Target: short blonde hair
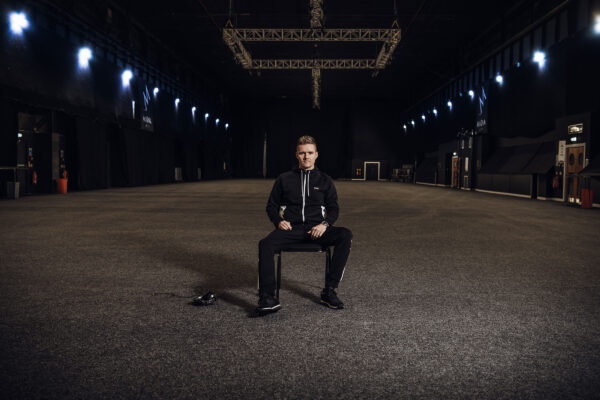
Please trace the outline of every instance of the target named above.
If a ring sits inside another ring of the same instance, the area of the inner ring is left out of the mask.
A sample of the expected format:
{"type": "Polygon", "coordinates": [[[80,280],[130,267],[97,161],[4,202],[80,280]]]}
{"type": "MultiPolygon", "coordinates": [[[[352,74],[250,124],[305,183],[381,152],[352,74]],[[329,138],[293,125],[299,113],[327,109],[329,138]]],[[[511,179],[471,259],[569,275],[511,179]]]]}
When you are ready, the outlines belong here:
{"type": "Polygon", "coordinates": [[[302,145],[311,144],[315,145],[315,149],[317,146],[317,144],[315,139],[314,138],[314,137],[307,135],[305,135],[298,138],[297,142],[297,146],[302,145]]]}

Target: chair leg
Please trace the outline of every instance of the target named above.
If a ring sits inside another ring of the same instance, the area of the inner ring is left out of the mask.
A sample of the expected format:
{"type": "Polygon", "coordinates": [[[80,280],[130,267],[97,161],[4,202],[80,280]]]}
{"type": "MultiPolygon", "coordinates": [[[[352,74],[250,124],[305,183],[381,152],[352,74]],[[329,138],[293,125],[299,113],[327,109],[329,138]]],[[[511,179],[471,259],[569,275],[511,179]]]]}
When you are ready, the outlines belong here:
{"type": "Polygon", "coordinates": [[[331,258],[331,252],[329,246],[326,250],[325,255],[326,253],[326,264],[325,281],[324,288],[328,287],[327,286],[327,278],[329,274],[330,270],[331,258]]]}
{"type": "Polygon", "coordinates": [[[278,254],[277,267],[277,278],[276,293],[276,297],[279,301],[279,293],[281,285],[281,253],[278,254]]]}

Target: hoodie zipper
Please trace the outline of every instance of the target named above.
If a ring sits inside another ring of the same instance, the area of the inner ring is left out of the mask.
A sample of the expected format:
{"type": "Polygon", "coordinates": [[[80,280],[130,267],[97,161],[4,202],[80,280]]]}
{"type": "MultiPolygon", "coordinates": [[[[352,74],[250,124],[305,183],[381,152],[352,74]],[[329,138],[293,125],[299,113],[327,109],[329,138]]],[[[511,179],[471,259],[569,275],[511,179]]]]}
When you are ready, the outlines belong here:
{"type": "Polygon", "coordinates": [[[302,203],[302,221],[304,224],[305,220],[305,212],[306,196],[310,197],[310,191],[309,187],[310,177],[310,171],[307,171],[301,170],[301,181],[302,203]],[[306,177],[305,179],[304,175],[306,171],[306,177]]]}

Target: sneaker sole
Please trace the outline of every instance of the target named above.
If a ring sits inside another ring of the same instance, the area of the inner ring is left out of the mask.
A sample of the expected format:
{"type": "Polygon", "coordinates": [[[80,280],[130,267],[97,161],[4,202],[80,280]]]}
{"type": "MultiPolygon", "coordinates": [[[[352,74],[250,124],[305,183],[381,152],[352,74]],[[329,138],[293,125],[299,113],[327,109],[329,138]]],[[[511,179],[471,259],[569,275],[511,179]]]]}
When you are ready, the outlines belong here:
{"type": "Polygon", "coordinates": [[[321,299],[321,303],[327,306],[332,309],[342,309],[344,308],[342,304],[342,306],[334,306],[327,302],[321,299]]]}
{"type": "Polygon", "coordinates": [[[259,313],[269,313],[278,311],[281,307],[281,305],[279,304],[271,307],[259,308],[258,308],[255,310],[259,313]]]}

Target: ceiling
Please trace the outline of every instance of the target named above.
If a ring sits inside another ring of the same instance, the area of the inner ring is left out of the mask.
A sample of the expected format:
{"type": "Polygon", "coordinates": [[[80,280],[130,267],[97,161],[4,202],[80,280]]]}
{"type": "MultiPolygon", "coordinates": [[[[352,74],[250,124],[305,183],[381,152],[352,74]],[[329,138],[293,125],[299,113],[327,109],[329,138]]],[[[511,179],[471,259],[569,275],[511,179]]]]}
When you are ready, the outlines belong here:
{"type": "MultiPolygon", "coordinates": [[[[552,6],[556,1],[519,0],[515,1],[489,0],[484,1],[410,0],[324,0],[325,28],[389,28],[396,17],[402,30],[402,38],[387,68],[373,78],[372,71],[322,71],[322,99],[392,99],[404,107],[410,106],[466,69],[476,60],[509,37],[509,30],[523,29],[507,22],[517,20],[519,16],[543,12],[540,8],[552,6]]],[[[139,0],[118,1],[118,6],[180,57],[206,76],[212,77],[222,90],[230,95],[264,99],[297,98],[311,100],[311,75],[309,70],[249,72],[236,63],[229,49],[223,41],[221,30],[230,19],[235,28],[309,28],[310,12],[309,0],[190,0],[150,2],[139,0]]],[[[248,43],[246,47],[255,58],[349,58],[375,58],[380,48],[381,43],[325,43],[317,44],[288,42],[284,43],[248,43]]],[[[527,17],[521,25],[528,25],[527,17]]]]}

